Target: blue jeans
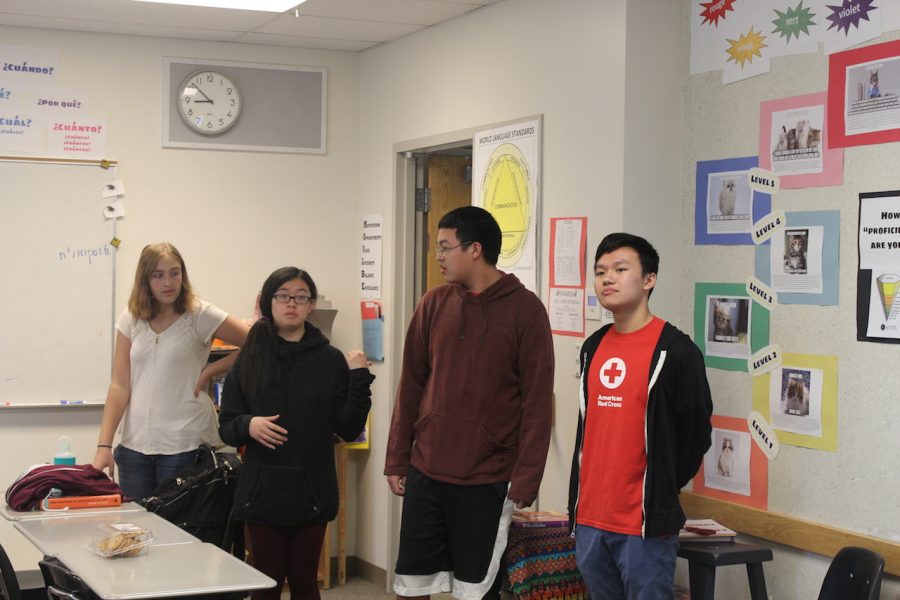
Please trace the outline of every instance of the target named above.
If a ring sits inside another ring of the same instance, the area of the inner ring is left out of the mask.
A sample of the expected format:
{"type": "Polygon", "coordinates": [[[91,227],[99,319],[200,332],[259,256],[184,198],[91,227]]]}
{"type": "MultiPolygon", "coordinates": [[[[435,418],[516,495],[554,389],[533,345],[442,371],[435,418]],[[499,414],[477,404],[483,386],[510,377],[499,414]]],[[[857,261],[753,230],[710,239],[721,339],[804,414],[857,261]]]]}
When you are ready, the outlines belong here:
{"type": "Polygon", "coordinates": [[[614,533],[579,524],[576,529],[576,562],[592,599],[604,600],[674,600],[673,584],[678,545],[678,535],[644,539],[639,536],[614,533]]]}
{"type": "Polygon", "coordinates": [[[171,455],[146,455],[119,445],[114,449],[114,459],[118,468],[118,475],[119,485],[124,495],[137,501],[150,495],[160,482],[176,475],[181,469],[194,463],[197,455],[197,450],[171,455]]]}

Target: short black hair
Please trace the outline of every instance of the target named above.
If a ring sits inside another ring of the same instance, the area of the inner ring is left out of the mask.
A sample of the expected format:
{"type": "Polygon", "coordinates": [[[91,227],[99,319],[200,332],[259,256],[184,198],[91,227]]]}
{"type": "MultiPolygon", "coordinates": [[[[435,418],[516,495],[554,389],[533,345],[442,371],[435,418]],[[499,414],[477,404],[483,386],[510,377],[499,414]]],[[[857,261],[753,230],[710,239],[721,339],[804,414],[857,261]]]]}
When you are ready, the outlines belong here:
{"type": "Polygon", "coordinates": [[[497,222],[489,211],[475,206],[464,206],[455,209],[445,214],[438,224],[438,229],[455,229],[457,238],[462,245],[467,245],[477,242],[481,245],[484,259],[490,265],[496,265],[498,260],[502,242],[502,232],[497,222]]]}
{"type": "Polygon", "coordinates": [[[602,255],[609,253],[624,247],[631,248],[638,254],[642,269],[642,275],[646,275],[650,273],[658,273],[659,263],[659,255],[653,246],[644,238],[631,234],[621,232],[608,234],[600,243],[597,248],[595,256],[595,264],[602,255]]]}

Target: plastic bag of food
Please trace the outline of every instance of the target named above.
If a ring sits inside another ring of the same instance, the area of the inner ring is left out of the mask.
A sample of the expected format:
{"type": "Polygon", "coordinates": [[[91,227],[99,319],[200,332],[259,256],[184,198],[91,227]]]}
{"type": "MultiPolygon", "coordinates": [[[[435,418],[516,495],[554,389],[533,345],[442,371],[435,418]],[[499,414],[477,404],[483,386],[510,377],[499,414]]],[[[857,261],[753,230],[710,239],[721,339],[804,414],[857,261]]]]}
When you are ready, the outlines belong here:
{"type": "Polygon", "coordinates": [[[151,531],[130,523],[113,523],[100,525],[95,530],[89,548],[95,553],[105,558],[119,558],[139,556],[154,539],[151,531]]]}

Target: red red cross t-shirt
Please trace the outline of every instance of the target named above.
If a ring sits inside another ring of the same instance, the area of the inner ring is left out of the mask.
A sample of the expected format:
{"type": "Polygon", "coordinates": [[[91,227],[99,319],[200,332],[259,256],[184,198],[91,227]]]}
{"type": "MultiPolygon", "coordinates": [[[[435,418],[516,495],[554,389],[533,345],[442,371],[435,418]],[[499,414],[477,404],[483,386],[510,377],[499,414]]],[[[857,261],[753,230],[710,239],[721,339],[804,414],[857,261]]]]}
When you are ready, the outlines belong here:
{"type": "Polygon", "coordinates": [[[643,482],[646,466],[645,425],[650,363],[665,321],[655,317],[640,330],[623,334],[611,328],[603,338],[589,365],[586,405],[586,427],[584,435],[577,512],[577,523],[617,533],[641,536],[643,520],[643,482]]]}

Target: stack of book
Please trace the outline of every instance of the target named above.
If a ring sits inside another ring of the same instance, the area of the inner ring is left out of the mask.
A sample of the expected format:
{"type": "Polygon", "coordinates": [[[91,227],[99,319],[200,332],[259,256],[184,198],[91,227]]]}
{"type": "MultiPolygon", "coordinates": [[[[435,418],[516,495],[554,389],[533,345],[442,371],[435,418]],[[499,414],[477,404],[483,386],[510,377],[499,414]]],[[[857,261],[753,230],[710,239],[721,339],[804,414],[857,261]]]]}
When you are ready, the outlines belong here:
{"type": "Polygon", "coordinates": [[[685,542],[711,542],[720,543],[733,542],[737,533],[714,520],[710,519],[688,519],[679,533],[679,540],[685,542]]]}
{"type": "Polygon", "coordinates": [[[566,514],[554,511],[536,511],[518,510],[513,513],[511,523],[511,527],[568,527],[568,517],[566,514]]]}
{"type": "Polygon", "coordinates": [[[45,500],[43,504],[43,510],[62,510],[84,508],[95,508],[120,506],[122,502],[122,498],[120,494],[109,494],[105,495],[83,496],[64,496],[50,497],[45,500]]]}

